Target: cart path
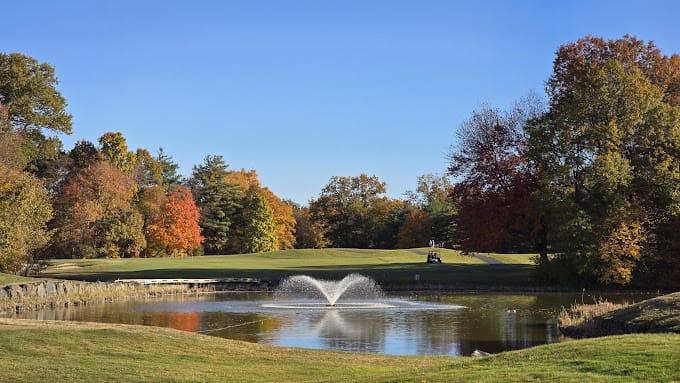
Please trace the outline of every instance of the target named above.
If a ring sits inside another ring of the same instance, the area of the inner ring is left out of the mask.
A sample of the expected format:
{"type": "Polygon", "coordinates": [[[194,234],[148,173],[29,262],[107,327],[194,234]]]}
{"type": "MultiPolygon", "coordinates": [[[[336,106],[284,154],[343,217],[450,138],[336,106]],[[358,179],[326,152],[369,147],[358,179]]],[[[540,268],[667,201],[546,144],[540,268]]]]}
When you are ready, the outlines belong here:
{"type": "Polygon", "coordinates": [[[504,263],[490,256],[484,255],[475,254],[474,256],[479,259],[483,261],[487,264],[504,264],[504,263]]]}

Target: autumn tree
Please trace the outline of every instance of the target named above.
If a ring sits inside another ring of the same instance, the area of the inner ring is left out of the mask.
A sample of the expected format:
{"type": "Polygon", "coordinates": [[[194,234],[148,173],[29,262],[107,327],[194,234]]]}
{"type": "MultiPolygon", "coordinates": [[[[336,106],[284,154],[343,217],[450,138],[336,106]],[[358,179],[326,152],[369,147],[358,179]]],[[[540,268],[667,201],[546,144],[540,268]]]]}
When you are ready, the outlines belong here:
{"type": "Polygon", "coordinates": [[[109,132],[104,134],[99,138],[100,150],[105,159],[111,164],[117,168],[123,173],[130,174],[133,170],[136,163],[136,158],[135,153],[129,151],[126,141],[121,132],[109,132]]]}
{"type": "Polygon", "coordinates": [[[677,260],[677,246],[666,234],[680,229],[677,225],[680,206],[680,112],[678,105],[678,84],[677,56],[664,57],[654,45],[627,36],[622,39],[607,41],[589,36],[558,49],[552,76],[549,81],[550,109],[546,115],[529,126],[531,159],[537,170],[539,191],[538,208],[546,218],[550,244],[557,253],[551,263],[557,263],[561,274],[569,273],[577,278],[611,284],[629,284],[637,273],[655,275],[655,282],[665,279],[677,287],[680,264],[677,260]]]}
{"type": "Polygon", "coordinates": [[[418,208],[414,208],[407,214],[405,219],[399,229],[397,240],[397,248],[413,248],[426,246],[432,237],[432,223],[428,213],[418,208]]]}
{"type": "Polygon", "coordinates": [[[204,163],[198,166],[194,166],[192,177],[187,181],[201,214],[200,222],[201,232],[205,239],[204,245],[206,254],[222,254],[230,251],[230,230],[236,214],[241,207],[240,203],[243,193],[239,186],[228,183],[226,178],[228,173],[227,166],[221,156],[209,155],[204,159],[204,163]]]}
{"type": "Polygon", "coordinates": [[[512,110],[505,112],[485,106],[474,112],[471,118],[462,124],[458,132],[458,142],[449,155],[449,175],[454,177],[455,183],[451,195],[457,208],[454,229],[456,240],[465,251],[531,251],[539,241],[532,236],[535,218],[531,210],[534,187],[534,175],[529,165],[524,126],[542,113],[542,103],[531,95],[517,104],[512,110]]]}
{"type": "Polygon", "coordinates": [[[456,208],[451,196],[453,190],[453,186],[448,177],[431,174],[426,174],[418,177],[416,189],[412,191],[407,191],[406,194],[408,204],[425,213],[416,215],[412,219],[419,217],[423,219],[426,215],[430,226],[430,232],[431,236],[425,243],[432,239],[439,243],[449,247],[454,245],[453,230],[453,225],[456,213],[456,208]]]}
{"type": "Polygon", "coordinates": [[[397,210],[403,208],[402,204],[391,200],[384,195],[386,191],[386,184],[376,177],[362,174],[356,177],[344,177],[334,176],[322,190],[321,194],[317,199],[310,202],[310,211],[314,221],[319,223],[327,228],[326,237],[333,247],[355,247],[364,248],[393,246],[398,225],[389,225],[397,210]]]}
{"type": "Polygon", "coordinates": [[[4,130],[0,129],[0,165],[16,170],[24,170],[28,164],[30,159],[26,153],[22,148],[25,143],[25,140],[21,134],[10,130],[4,130]]]}
{"type": "Polygon", "coordinates": [[[155,186],[164,186],[163,166],[156,158],[152,156],[148,150],[142,148],[138,148],[135,153],[134,158],[134,165],[132,169],[132,177],[140,189],[143,189],[155,186]]]}
{"type": "Polygon", "coordinates": [[[399,230],[407,216],[408,210],[406,203],[399,199],[392,199],[387,197],[383,197],[375,200],[368,212],[368,218],[366,221],[366,230],[373,238],[369,247],[388,249],[397,248],[399,230]]]}
{"type": "Polygon", "coordinates": [[[6,131],[11,130],[10,118],[9,109],[3,102],[4,101],[0,100],[0,131],[6,131]]]}
{"type": "Polygon", "coordinates": [[[103,157],[97,148],[89,141],[79,140],[69,152],[61,152],[49,161],[44,161],[39,171],[35,173],[45,184],[48,191],[54,196],[60,194],[64,184],[69,178],[80,170],[84,169],[98,162],[103,160],[103,157]]]}
{"type": "Polygon", "coordinates": [[[277,249],[290,249],[294,247],[295,241],[295,220],[292,207],[277,196],[268,188],[261,186],[256,170],[248,170],[242,169],[239,171],[230,171],[227,177],[228,182],[238,185],[245,191],[254,186],[262,196],[266,199],[267,203],[270,208],[273,215],[276,228],[277,249]]]}
{"type": "Polygon", "coordinates": [[[26,140],[22,134],[12,129],[10,122],[9,108],[3,104],[1,96],[0,98],[0,165],[3,165],[11,169],[22,170],[27,166],[30,160],[28,154],[24,148],[26,144],[26,140]]]}
{"type": "Polygon", "coordinates": [[[273,251],[277,249],[276,228],[273,215],[268,205],[266,200],[258,191],[255,187],[251,187],[247,192],[244,200],[242,213],[244,225],[243,232],[243,237],[241,240],[242,248],[241,252],[250,253],[273,251]]]}
{"type": "Polygon", "coordinates": [[[322,226],[321,222],[313,220],[310,211],[308,207],[302,207],[291,201],[285,201],[292,209],[295,220],[295,248],[322,248],[327,246],[328,242],[325,237],[326,228],[322,226]]]}
{"type": "Polygon", "coordinates": [[[191,192],[188,188],[181,186],[174,186],[162,200],[157,211],[155,211],[152,220],[145,229],[149,243],[149,247],[155,256],[161,255],[184,256],[189,254],[200,246],[203,240],[199,225],[200,213],[194,202],[191,192]]]}
{"type": "Polygon", "coordinates": [[[70,157],[67,153],[61,152],[49,161],[43,161],[42,165],[38,171],[34,173],[44,184],[51,196],[55,196],[59,194],[64,184],[68,179],[72,175],[77,171],[70,157]]]}
{"type": "Polygon", "coordinates": [[[49,196],[46,190],[39,180],[27,173],[6,167],[0,163],[0,272],[6,272],[15,273],[21,270],[24,264],[30,263],[35,252],[44,246],[48,241],[51,233],[47,229],[46,224],[52,217],[52,208],[49,196]]]}
{"type": "Polygon", "coordinates": [[[680,54],[665,56],[653,42],[646,42],[629,35],[626,35],[620,39],[607,40],[596,36],[587,36],[572,43],[562,45],[557,51],[553,66],[553,72],[548,82],[547,90],[552,104],[564,101],[577,92],[582,84],[582,79],[603,68],[611,61],[616,61],[626,68],[636,67],[641,71],[641,75],[653,84],[662,90],[662,102],[675,106],[680,106],[680,54]]]}
{"type": "Polygon", "coordinates": [[[151,224],[158,221],[161,213],[161,209],[167,200],[165,187],[160,186],[153,186],[138,191],[136,198],[136,207],[141,214],[143,219],[143,231],[147,240],[147,246],[142,256],[149,257],[164,256],[163,247],[155,246],[149,236],[149,231],[148,229],[151,224]]]}
{"type": "Polygon", "coordinates": [[[138,257],[147,244],[143,234],[143,218],[132,203],[136,192],[136,186],[130,178],[108,162],[99,162],[77,172],[77,173],[68,179],[56,201],[57,214],[56,221],[57,232],[54,238],[54,251],[74,258],[117,257],[138,257]]]}
{"type": "Polygon", "coordinates": [[[69,151],[68,155],[72,162],[75,169],[84,169],[104,159],[102,155],[93,143],[85,140],[81,140],[76,142],[73,148],[69,151]]]}
{"type": "Polygon", "coordinates": [[[71,134],[72,117],[66,111],[66,101],[57,89],[58,81],[53,67],[46,63],[41,63],[31,57],[18,53],[0,53],[0,102],[6,107],[10,129],[22,135],[25,141],[24,154],[29,158],[29,167],[31,171],[38,171],[44,161],[54,158],[59,152],[61,148],[61,141],[55,136],[47,137],[46,132],[71,134]]]}

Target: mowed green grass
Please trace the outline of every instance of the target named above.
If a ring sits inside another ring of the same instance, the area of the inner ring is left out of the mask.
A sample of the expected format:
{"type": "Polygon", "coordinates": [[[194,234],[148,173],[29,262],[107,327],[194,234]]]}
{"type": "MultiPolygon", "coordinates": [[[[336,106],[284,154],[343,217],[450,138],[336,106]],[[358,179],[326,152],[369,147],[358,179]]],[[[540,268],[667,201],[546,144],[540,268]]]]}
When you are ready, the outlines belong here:
{"type": "Polygon", "coordinates": [[[36,281],[39,279],[33,278],[20,276],[11,274],[1,273],[0,274],[0,285],[6,285],[11,284],[29,282],[36,281]]]}
{"type": "Polygon", "coordinates": [[[381,355],[297,349],[261,345],[153,327],[67,322],[48,322],[0,319],[0,381],[5,382],[168,382],[455,382],[512,382],[516,381],[549,382],[664,382],[680,380],[680,372],[677,363],[680,358],[680,335],[660,334],[630,335],[566,342],[499,354],[485,358],[453,357],[397,357],[381,355]]]}
{"type": "Polygon", "coordinates": [[[531,265],[535,265],[535,259],[537,255],[533,254],[509,254],[487,253],[479,253],[482,255],[488,256],[493,258],[503,263],[508,264],[516,264],[531,265]]]}
{"type": "Polygon", "coordinates": [[[420,282],[426,282],[468,285],[484,284],[511,285],[525,285],[531,282],[532,255],[510,255],[484,254],[499,260],[504,264],[490,265],[476,257],[463,255],[457,251],[446,249],[438,249],[444,264],[430,265],[425,263],[428,248],[396,250],[334,249],[301,249],[252,254],[174,258],[69,260],[53,260],[42,276],[90,280],[113,280],[119,278],[195,278],[250,277],[269,279],[276,279],[295,274],[306,274],[322,278],[338,278],[350,273],[361,273],[372,277],[381,282],[413,282],[418,274],[420,282]]]}

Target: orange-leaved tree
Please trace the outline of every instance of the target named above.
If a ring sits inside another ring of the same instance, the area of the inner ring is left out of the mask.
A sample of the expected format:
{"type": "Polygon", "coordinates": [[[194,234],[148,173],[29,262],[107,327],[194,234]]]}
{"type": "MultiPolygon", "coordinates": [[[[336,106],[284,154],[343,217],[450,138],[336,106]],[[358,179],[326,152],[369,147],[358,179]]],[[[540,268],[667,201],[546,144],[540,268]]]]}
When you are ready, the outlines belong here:
{"type": "Polygon", "coordinates": [[[185,256],[200,246],[204,239],[201,235],[199,223],[200,213],[195,203],[190,190],[182,186],[175,186],[169,192],[160,205],[159,209],[146,228],[146,235],[155,254],[160,255],[185,256]]]}
{"type": "Polygon", "coordinates": [[[55,205],[57,212],[55,223],[57,230],[54,240],[55,251],[74,258],[117,257],[138,257],[146,245],[142,230],[143,224],[143,217],[132,204],[137,190],[133,180],[107,161],[101,161],[77,172],[67,180],[60,195],[57,197],[55,205]]]}
{"type": "Polygon", "coordinates": [[[403,223],[399,229],[397,236],[397,248],[413,248],[426,246],[431,238],[432,232],[432,223],[429,214],[425,211],[416,207],[408,213],[403,223]]]}
{"type": "Polygon", "coordinates": [[[227,182],[238,185],[244,190],[248,190],[253,186],[260,195],[264,197],[270,209],[274,219],[277,244],[277,249],[290,249],[294,247],[295,243],[295,229],[296,221],[293,212],[292,206],[282,200],[272,192],[269,188],[261,186],[256,171],[241,169],[242,170],[230,172],[227,176],[227,182]]]}

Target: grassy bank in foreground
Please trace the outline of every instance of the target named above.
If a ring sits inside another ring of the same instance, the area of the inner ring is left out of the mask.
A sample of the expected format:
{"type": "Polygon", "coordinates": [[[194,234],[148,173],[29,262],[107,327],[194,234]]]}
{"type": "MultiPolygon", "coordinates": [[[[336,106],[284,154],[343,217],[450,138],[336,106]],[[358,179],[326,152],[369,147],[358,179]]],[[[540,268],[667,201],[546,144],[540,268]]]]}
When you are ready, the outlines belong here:
{"type": "Polygon", "coordinates": [[[323,278],[336,278],[355,272],[371,276],[380,282],[410,282],[418,273],[422,282],[451,282],[460,284],[528,285],[530,281],[533,266],[532,255],[507,255],[485,254],[502,263],[492,265],[477,257],[461,255],[457,250],[438,249],[444,263],[439,265],[429,265],[425,263],[428,248],[398,250],[324,249],[290,250],[253,254],[175,258],[69,260],[53,260],[42,276],[90,280],[113,280],[118,278],[193,278],[230,277],[249,277],[275,279],[301,273],[323,278]]]}
{"type": "Polygon", "coordinates": [[[631,335],[567,342],[500,354],[488,358],[424,357],[402,357],[283,348],[248,343],[153,327],[66,322],[46,322],[0,319],[0,381],[25,382],[71,381],[75,382],[162,381],[253,382],[294,381],[319,382],[352,381],[375,382],[445,382],[468,381],[487,382],[510,381],[590,382],[605,381],[670,381],[680,379],[677,363],[680,358],[680,335],[631,335]]]}

